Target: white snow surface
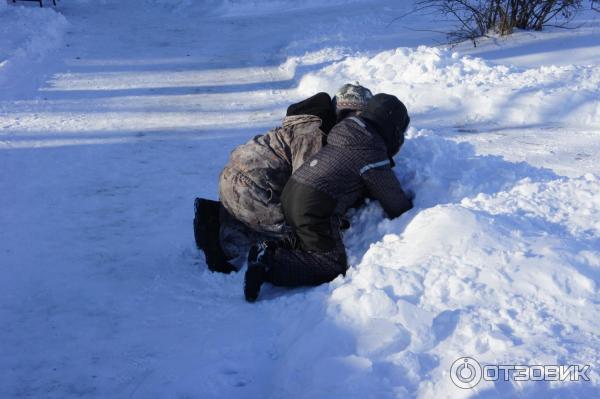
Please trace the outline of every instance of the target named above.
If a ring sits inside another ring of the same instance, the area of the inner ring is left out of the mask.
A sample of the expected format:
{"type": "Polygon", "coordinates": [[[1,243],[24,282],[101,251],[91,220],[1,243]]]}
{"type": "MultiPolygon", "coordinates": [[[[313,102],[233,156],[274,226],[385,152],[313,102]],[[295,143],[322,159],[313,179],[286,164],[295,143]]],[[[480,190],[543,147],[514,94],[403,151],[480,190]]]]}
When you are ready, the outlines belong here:
{"type": "Polygon", "coordinates": [[[2,88],[0,99],[9,92],[13,92],[27,88],[35,87],[39,83],[37,73],[31,68],[32,64],[41,63],[48,52],[62,45],[62,39],[68,24],[65,18],[60,14],[49,8],[41,9],[30,7],[10,7],[4,1],[0,1],[0,84],[2,88]]]}
{"type": "Polygon", "coordinates": [[[373,56],[350,57],[303,78],[300,83],[300,89],[303,94],[311,93],[323,86],[333,93],[340,82],[355,79],[378,92],[397,93],[415,115],[425,114],[428,124],[438,126],[443,123],[451,123],[455,125],[492,124],[498,127],[533,125],[567,125],[571,127],[600,128],[600,104],[598,100],[598,90],[600,86],[600,69],[597,65],[575,66],[543,66],[525,69],[502,65],[489,65],[486,61],[431,47],[420,47],[414,50],[403,48],[383,52],[373,56]]]}
{"type": "Polygon", "coordinates": [[[62,1],[56,9],[28,3],[0,4],[0,398],[75,398],[595,398],[600,396],[600,117],[599,14],[583,13],[576,29],[517,34],[511,38],[485,39],[477,48],[441,46],[443,22],[419,13],[391,22],[413,8],[413,2],[377,1],[206,0],[62,1]],[[414,210],[388,221],[376,201],[350,213],[352,225],[344,237],[351,266],[346,276],[315,288],[284,289],[264,286],[259,303],[247,304],[242,295],[243,273],[223,275],[208,272],[202,255],[194,246],[191,222],[194,196],[217,198],[217,178],[232,148],[280,123],[287,104],[317,92],[334,90],[347,81],[358,81],[375,91],[395,94],[407,104],[413,122],[394,168],[404,187],[416,193],[414,210]],[[590,382],[482,382],[473,389],[459,389],[449,377],[452,362],[467,355],[484,364],[590,364],[590,382]]]}

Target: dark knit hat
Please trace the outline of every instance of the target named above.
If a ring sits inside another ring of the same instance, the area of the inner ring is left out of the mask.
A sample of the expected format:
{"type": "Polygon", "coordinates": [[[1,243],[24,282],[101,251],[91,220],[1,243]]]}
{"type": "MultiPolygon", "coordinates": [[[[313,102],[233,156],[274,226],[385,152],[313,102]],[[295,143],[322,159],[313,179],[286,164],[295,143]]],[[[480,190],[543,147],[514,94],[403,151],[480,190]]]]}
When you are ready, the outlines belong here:
{"type": "Polygon", "coordinates": [[[356,83],[357,84],[345,84],[340,88],[334,97],[333,102],[336,114],[339,115],[343,112],[348,110],[359,111],[363,111],[367,103],[373,96],[372,92],[368,89],[356,83]]]}
{"type": "Polygon", "coordinates": [[[336,117],[331,98],[326,92],[320,92],[313,96],[300,102],[290,105],[287,110],[286,116],[299,115],[313,115],[319,117],[322,121],[321,129],[327,134],[332,129],[336,122],[336,117]]]}
{"type": "Polygon", "coordinates": [[[367,104],[366,108],[360,116],[370,121],[375,124],[379,133],[383,138],[388,149],[388,154],[391,158],[398,152],[404,141],[404,134],[408,127],[410,122],[410,118],[406,107],[396,96],[381,93],[374,96],[367,104]]]}

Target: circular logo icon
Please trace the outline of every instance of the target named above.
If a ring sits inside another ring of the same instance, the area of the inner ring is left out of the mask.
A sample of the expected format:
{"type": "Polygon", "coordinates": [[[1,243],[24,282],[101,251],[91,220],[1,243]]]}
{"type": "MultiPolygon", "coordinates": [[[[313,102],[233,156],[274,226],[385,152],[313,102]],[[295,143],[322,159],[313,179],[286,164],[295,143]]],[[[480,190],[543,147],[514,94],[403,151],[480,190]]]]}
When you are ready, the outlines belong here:
{"type": "Polygon", "coordinates": [[[450,376],[454,384],[458,387],[464,389],[470,389],[476,386],[482,380],[482,369],[479,363],[475,359],[468,357],[463,357],[456,360],[452,365],[450,371],[450,376]]]}

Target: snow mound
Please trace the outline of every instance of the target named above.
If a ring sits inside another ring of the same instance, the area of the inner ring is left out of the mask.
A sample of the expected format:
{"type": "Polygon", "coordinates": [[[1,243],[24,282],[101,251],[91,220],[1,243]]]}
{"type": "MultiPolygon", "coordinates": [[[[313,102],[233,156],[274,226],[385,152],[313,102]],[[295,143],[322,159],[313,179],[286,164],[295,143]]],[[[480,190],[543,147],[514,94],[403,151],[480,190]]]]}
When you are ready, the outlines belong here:
{"type": "Polygon", "coordinates": [[[379,53],[374,56],[354,56],[303,77],[299,86],[300,93],[307,95],[325,87],[333,93],[343,82],[358,81],[375,91],[395,94],[405,102],[412,113],[423,118],[432,126],[441,124],[460,126],[472,124],[492,123],[499,127],[566,124],[572,127],[600,127],[600,102],[597,95],[600,85],[600,65],[576,66],[544,66],[528,69],[502,65],[491,65],[482,59],[463,56],[448,50],[421,46],[417,49],[401,48],[379,53]]]}
{"type": "Polygon", "coordinates": [[[10,6],[0,0],[0,84],[7,93],[13,88],[23,86],[25,80],[32,80],[30,74],[34,68],[39,67],[45,56],[49,51],[58,47],[63,43],[62,39],[68,25],[66,19],[60,14],[50,8],[46,8],[15,6],[10,6]]]}
{"type": "Polygon", "coordinates": [[[330,392],[335,397],[386,397],[453,398],[502,392],[504,396],[548,397],[565,389],[572,395],[596,396],[600,390],[600,381],[595,374],[589,383],[512,384],[508,382],[482,382],[473,390],[462,391],[453,385],[448,373],[453,360],[469,355],[483,364],[598,364],[600,357],[599,319],[600,247],[598,223],[600,212],[600,180],[592,175],[572,179],[562,178],[545,169],[535,168],[524,163],[511,163],[494,156],[477,156],[470,145],[457,143],[435,136],[432,131],[413,131],[397,159],[399,176],[406,186],[416,191],[415,209],[395,220],[384,220],[380,206],[373,202],[353,215],[351,228],[345,238],[353,266],[345,278],[340,278],[329,285],[321,321],[304,327],[294,342],[303,350],[289,350],[279,373],[283,381],[281,392],[303,398],[322,397],[319,393],[330,392]]]}
{"type": "Polygon", "coordinates": [[[495,215],[521,215],[531,220],[551,224],[548,226],[540,225],[542,229],[552,229],[552,225],[556,225],[553,229],[562,228],[567,233],[577,238],[586,239],[600,239],[600,180],[592,174],[587,174],[583,177],[571,179],[560,179],[543,183],[532,182],[529,178],[525,179],[508,191],[501,192],[494,195],[480,194],[472,199],[465,199],[462,204],[469,208],[486,212],[495,215]]]}

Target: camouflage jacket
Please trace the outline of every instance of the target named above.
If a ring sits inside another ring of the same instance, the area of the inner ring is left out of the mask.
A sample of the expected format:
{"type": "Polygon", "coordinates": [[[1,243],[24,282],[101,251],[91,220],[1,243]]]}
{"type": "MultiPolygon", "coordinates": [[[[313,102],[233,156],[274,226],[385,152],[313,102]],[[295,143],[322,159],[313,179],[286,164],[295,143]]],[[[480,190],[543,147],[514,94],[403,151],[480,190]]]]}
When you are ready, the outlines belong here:
{"type": "Polygon", "coordinates": [[[286,227],[281,205],[280,197],[284,187],[293,172],[299,168],[305,161],[322,148],[325,135],[321,129],[321,118],[310,115],[294,115],[285,118],[282,126],[274,129],[263,135],[256,136],[248,142],[236,148],[231,154],[228,163],[220,174],[219,193],[223,206],[237,219],[255,231],[277,237],[285,235],[290,229],[286,227]]]}

